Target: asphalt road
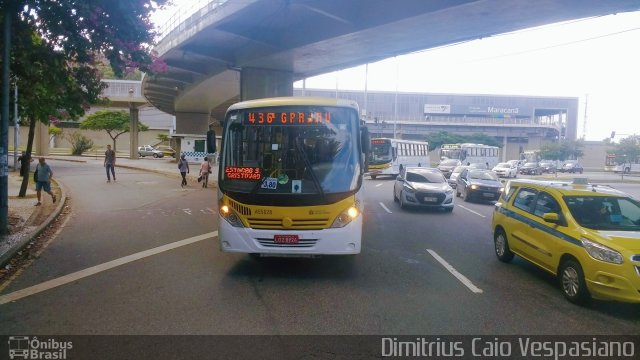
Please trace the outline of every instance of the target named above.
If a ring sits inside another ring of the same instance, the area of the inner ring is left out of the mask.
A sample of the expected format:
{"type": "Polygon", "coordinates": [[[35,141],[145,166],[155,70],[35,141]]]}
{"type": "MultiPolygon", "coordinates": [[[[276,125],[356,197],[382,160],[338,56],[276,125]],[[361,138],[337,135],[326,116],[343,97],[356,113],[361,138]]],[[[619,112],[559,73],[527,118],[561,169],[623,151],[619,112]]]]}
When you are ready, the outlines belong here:
{"type": "MultiPolygon", "coordinates": [[[[495,259],[490,223],[493,206],[487,203],[466,203],[457,198],[454,213],[402,210],[393,200],[391,179],[365,180],[364,236],[362,254],[352,259],[329,257],[317,259],[253,259],[247,256],[220,253],[215,235],[216,190],[202,189],[195,184],[182,190],[178,178],[132,170],[119,170],[117,183],[105,183],[104,169],[96,165],[51,161],[52,167],[69,191],[74,211],[60,233],[39,258],[0,293],[0,333],[8,334],[433,334],[640,334],[640,305],[596,301],[589,307],[578,307],[565,301],[552,277],[517,258],[509,265],[495,259]],[[29,296],[2,304],[2,298],[27,288],[29,296]]],[[[640,185],[614,184],[639,196],[640,185]]]]}

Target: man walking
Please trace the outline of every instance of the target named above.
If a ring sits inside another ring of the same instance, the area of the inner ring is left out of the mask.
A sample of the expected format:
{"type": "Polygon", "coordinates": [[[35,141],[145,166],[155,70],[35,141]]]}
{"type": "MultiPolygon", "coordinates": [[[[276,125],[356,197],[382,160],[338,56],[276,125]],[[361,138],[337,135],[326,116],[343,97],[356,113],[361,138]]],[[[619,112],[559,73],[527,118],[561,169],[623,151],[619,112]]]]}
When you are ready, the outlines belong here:
{"type": "Polygon", "coordinates": [[[56,201],[56,196],[52,193],[50,183],[53,173],[51,169],[48,164],[46,164],[44,157],[40,157],[39,162],[36,167],[35,173],[36,186],[37,198],[38,202],[35,206],[41,206],[41,191],[44,187],[44,191],[48,193],[52,198],[54,204],[56,201]]]}
{"type": "Polygon", "coordinates": [[[115,170],[114,171],[115,166],[116,156],[115,151],[111,150],[111,145],[107,145],[107,149],[105,152],[105,156],[104,165],[106,169],[107,181],[107,182],[111,182],[110,175],[110,171],[113,176],[114,183],[116,181],[115,170]]]}
{"type": "Polygon", "coordinates": [[[190,173],[189,172],[189,165],[184,154],[182,154],[179,161],[178,166],[180,173],[182,178],[181,187],[183,187],[187,185],[186,174],[190,173]]]}

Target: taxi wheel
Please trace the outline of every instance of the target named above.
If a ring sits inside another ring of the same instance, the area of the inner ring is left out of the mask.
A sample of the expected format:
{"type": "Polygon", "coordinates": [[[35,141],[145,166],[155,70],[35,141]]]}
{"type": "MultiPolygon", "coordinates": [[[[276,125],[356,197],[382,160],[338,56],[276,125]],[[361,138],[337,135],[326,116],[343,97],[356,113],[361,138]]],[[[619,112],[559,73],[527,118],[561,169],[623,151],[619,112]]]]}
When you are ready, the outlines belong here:
{"type": "Polygon", "coordinates": [[[579,263],[573,259],[565,260],[560,267],[559,276],[560,284],[564,295],[566,299],[575,304],[585,304],[590,299],[590,295],[587,289],[583,271],[579,263]]]}
{"type": "Polygon", "coordinates": [[[510,262],[513,259],[514,255],[511,251],[509,247],[506,235],[502,229],[496,229],[494,236],[495,252],[499,260],[506,263],[510,262]]]}

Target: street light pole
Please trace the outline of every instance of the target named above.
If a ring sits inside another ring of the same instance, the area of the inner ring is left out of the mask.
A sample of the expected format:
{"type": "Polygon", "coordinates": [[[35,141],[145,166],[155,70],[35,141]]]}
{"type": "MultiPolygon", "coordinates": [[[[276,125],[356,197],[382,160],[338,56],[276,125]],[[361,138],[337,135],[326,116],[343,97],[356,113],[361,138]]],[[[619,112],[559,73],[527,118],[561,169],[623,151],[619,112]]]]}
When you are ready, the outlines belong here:
{"type": "Polygon", "coordinates": [[[10,82],[11,26],[13,11],[12,2],[8,2],[4,16],[4,36],[2,76],[2,102],[0,134],[0,234],[6,234],[8,231],[8,135],[9,113],[10,82]]]}

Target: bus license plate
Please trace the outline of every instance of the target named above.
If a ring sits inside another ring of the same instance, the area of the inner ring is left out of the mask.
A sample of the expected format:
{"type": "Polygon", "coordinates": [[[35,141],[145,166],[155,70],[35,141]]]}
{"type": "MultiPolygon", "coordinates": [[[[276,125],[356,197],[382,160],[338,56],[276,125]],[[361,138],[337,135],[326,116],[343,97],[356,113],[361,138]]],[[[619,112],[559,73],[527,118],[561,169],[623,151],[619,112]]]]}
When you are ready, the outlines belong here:
{"type": "Polygon", "coordinates": [[[297,235],[274,235],[274,243],[279,244],[297,244],[299,241],[299,236],[297,235]]]}

